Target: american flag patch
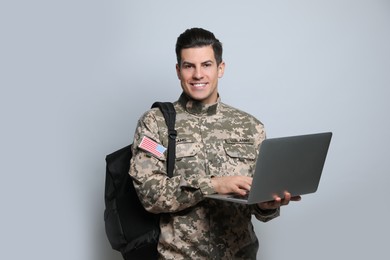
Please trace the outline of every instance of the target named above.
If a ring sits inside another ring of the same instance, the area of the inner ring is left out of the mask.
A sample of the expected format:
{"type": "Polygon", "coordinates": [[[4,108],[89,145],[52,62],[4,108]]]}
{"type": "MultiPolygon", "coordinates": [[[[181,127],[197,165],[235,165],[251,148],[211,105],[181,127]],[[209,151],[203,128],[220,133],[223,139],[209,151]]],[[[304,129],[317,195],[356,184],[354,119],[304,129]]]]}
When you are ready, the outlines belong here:
{"type": "Polygon", "coordinates": [[[145,136],[142,139],[140,144],[139,147],[140,148],[148,152],[149,152],[158,157],[161,157],[165,151],[166,149],[165,147],[161,145],[149,138],[145,136]]]}

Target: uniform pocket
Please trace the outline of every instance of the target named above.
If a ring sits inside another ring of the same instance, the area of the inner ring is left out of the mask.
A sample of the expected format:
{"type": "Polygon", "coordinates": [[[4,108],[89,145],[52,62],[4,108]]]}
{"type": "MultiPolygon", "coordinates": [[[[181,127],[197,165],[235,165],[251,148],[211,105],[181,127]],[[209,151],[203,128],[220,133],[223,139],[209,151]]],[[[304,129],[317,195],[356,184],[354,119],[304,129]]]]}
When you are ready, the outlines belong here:
{"type": "Polygon", "coordinates": [[[243,175],[250,176],[253,174],[253,170],[255,162],[257,155],[256,146],[255,148],[254,140],[250,139],[242,138],[244,139],[226,139],[224,143],[224,150],[226,154],[226,162],[225,169],[228,175],[243,175]]]}
{"type": "Polygon", "coordinates": [[[195,141],[196,140],[189,139],[181,140],[179,139],[176,144],[176,160],[180,160],[186,157],[192,157],[196,155],[199,151],[199,147],[195,141]]]}
{"type": "Polygon", "coordinates": [[[257,155],[257,152],[254,145],[254,141],[250,139],[226,139],[224,145],[224,149],[227,155],[232,158],[255,160],[257,155]]]}
{"type": "Polygon", "coordinates": [[[176,174],[185,175],[191,176],[198,168],[199,170],[198,164],[198,160],[197,155],[200,149],[199,146],[194,139],[189,138],[183,139],[178,138],[176,145],[176,159],[175,166],[176,174]]]}

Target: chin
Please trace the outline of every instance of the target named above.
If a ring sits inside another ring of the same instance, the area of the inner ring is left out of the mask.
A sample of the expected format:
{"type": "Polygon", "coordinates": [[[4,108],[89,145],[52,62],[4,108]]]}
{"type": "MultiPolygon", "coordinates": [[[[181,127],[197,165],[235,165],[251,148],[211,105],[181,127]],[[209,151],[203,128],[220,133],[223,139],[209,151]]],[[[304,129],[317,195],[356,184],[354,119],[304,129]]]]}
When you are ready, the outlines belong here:
{"type": "Polygon", "coordinates": [[[190,95],[191,98],[197,101],[203,102],[203,101],[207,99],[207,97],[198,95],[190,95]]]}

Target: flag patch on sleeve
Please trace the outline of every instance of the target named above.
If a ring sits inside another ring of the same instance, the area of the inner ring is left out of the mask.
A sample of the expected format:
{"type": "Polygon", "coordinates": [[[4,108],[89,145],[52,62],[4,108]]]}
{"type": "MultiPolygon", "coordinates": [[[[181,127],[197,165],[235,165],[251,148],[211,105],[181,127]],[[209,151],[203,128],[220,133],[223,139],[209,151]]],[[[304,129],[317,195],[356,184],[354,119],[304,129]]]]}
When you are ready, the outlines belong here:
{"type": "Polygon", "coordinates": [[[140,148],[148,152],[149,152],[158,157],[161,157],[165,151],[166,149],[165,147],[161,145],[149,138],[145,136],[142,139],[140,144],[139,147],[140,148]]]}

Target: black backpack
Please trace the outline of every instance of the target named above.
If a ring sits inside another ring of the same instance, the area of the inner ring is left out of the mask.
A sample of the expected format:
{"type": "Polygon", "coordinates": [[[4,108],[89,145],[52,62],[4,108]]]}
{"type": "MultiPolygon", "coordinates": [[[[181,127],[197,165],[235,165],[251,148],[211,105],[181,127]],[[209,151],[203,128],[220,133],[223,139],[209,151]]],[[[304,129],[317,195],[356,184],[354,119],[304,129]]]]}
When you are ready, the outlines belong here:
{"type": "MultiPolygon", "coordinates": [[[[157,245],[160,231],[159,223],[160,215],[147,212],[142,205],[137,195],[131,178],[129,174],[130,160],[132,156],[131,144],[106,156],[105,204],[104,218],[106,234],[111,245],[114,250],[120,251],[125,260],[136,259],[158,259],[157,245]]],[[[152,107],[159,107],[163,114],[168,128],[167,172],[169,177],[173,177],[173,172],[175,157],[175,146],[176,132],[174,128],[176,116],[175,110],[172,103],[164,102],[155,102],[152,107]]]]}

